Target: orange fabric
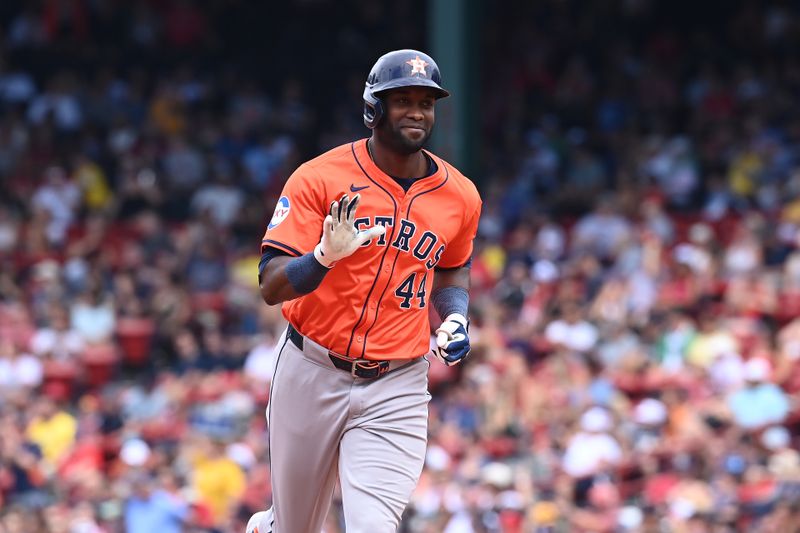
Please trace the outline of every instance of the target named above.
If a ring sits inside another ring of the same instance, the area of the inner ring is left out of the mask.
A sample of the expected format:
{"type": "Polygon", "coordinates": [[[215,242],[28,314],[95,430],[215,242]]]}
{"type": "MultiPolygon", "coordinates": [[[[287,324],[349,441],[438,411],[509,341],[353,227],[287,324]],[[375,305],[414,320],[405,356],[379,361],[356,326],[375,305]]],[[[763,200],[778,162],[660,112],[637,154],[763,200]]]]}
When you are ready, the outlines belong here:
{"type": "Polygon", "coordinates": [[[262,247],[271,246],[296,256],[311,252],[321,238],[322,224],[332,202],[346,193],[351,197],[360,192],[361,199],[356,216],[356,226],[363,229],[379,224],[385,224],[388,231],[333,267],[315,291],[283,304],[282,313],[303,335],[339,354],[374,359],[401,359],[420,356],[429,351],[430,328],[428,310],[434,267],[455,268],[462,266],[469,260],[480,214],[481,201],[474,184],[446,162],[430,153],[439,168],[435,174],[416,181],[407,192],[374,164],[367,152],[365,139],[336,148],[300,166],[287,181],[262,241],[262,247]]]}

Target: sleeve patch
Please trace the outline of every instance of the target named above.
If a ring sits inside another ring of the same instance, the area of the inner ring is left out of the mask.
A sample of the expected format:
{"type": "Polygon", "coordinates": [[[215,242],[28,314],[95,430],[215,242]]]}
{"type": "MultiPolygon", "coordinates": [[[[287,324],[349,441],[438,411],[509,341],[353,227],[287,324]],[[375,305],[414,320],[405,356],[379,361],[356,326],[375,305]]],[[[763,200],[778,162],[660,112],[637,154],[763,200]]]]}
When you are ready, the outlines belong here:
{"type": "Polygon", "coordinates": [[[290,210],[290,203],[288,197],[282,195],[277,202],[274,213],[270,222],[268,226],[268,230],[274,229],[276,227],[287,218],[290,210]]]}

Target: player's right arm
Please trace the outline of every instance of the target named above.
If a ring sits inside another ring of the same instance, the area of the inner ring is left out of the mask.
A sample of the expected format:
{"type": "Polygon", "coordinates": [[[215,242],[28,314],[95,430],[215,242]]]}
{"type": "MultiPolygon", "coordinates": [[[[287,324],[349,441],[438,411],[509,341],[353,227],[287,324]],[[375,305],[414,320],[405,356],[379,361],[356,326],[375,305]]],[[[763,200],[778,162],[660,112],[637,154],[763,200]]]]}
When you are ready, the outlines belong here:
{"type": "MultiPolygon", "coordinates": [[[[269,228],[262,244],[262,260],[259,266],[259,283],[262,299],[270,306],[308,294],[317,288],[329,270],[340,260],[354,253],[365,242],[381,235],[385,232],[385,227],[377,226],[361,231],[355,228],[355,215],[361,195],[350,198],[345,194],[340,200],[332,202],[322,223],[321,238],[311,252],[291,258],[281,248],[296,252],[296,248],[283,242],[268,238],[271,234],[269,228]]],[[[291,207],[291,201],[284,195],[279,202],[279,207],[285,198],[286,212],[273,217],[269,227],[275,228],[288,218],[291,207]]]]}

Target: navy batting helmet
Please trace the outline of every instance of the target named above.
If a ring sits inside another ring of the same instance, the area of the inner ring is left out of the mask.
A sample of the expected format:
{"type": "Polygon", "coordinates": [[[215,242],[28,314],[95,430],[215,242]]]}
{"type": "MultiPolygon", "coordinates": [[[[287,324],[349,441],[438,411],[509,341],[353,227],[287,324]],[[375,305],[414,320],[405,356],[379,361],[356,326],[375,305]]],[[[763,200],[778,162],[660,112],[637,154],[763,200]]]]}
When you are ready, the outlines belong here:
{"type": "Polygon", "coordinates": [[[364,105],[364,111],[363,116],[365,125],[371,129],[375,128],[381,120],[384,112],[380,94],[391,89],[414,86],[429,87],[435,90],[437,99],[449,96],[449,92],[441,87],[441,77],[439,69],[434,60],[426,54],[416,50],[404,49],[390,52],[380,57],[372,68],[366,82],[363,95],[364,105]]]}

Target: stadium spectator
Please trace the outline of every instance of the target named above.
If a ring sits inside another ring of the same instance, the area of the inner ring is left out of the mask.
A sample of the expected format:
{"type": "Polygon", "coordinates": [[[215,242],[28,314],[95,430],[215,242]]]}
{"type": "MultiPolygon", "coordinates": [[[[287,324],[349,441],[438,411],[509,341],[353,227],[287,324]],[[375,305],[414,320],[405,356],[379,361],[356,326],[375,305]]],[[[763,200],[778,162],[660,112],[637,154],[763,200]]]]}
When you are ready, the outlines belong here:
{"type": "Polygon", "coordinates": [[[789,401],[785,393],[777,386],[769,381],[771,370],[767,361],[761,358],[755,358],[750,360],[745,364],[743,376],[745,382],[743,387],[730,395],[728,399],[728,405],[731,411],[735,424],[743,429],[751,431],[763,429],[771,424],[781,424],[789,413],[789,401]]]}
{"type": "Polygon", "coordinates": [[[170,533],[181,533],[183,525],[189,515],[189,506],[178,494],[172,493],[170,489],[175,490],[174,481],[170,480],[171,474],[167,473],[159,481],[158,489],[155,481],[149,472],[141,472],[136,474],[131,482],[133,491],[126,503],[124,512],[125,520],[125,531],[133,533],[151,533],[155,531],[170,533]]]}

